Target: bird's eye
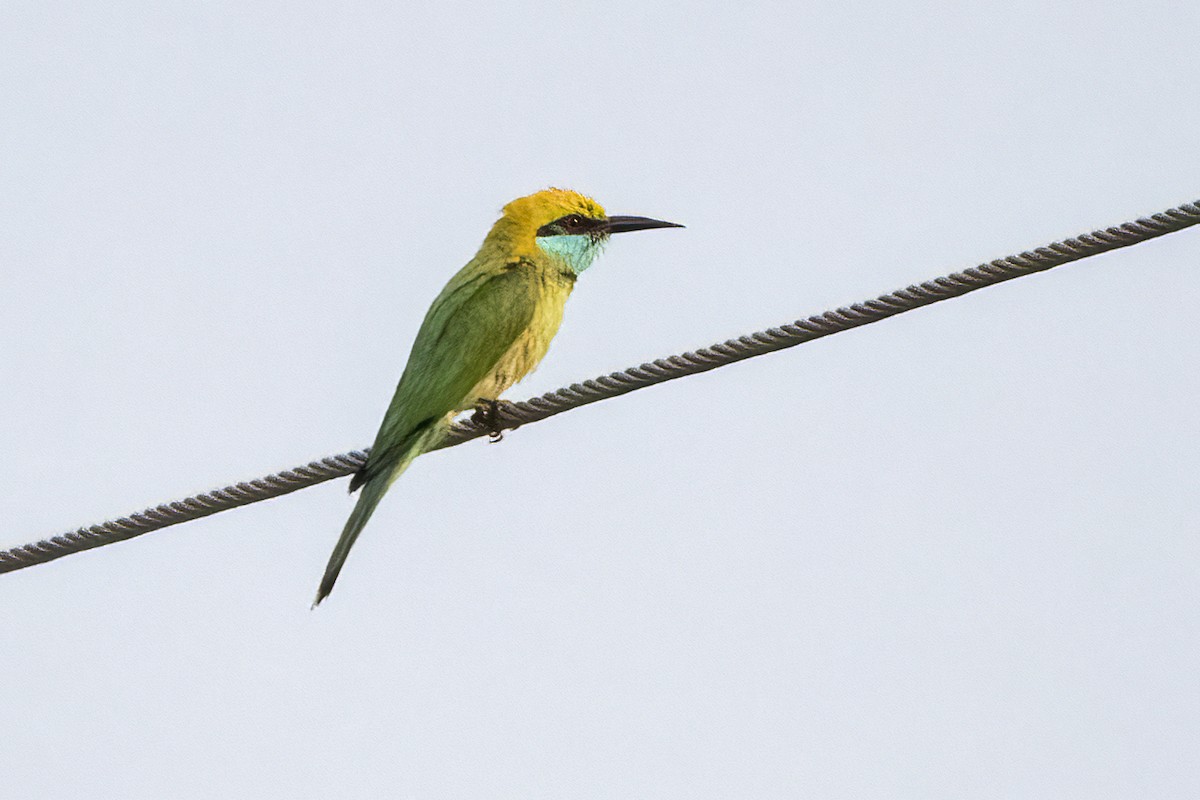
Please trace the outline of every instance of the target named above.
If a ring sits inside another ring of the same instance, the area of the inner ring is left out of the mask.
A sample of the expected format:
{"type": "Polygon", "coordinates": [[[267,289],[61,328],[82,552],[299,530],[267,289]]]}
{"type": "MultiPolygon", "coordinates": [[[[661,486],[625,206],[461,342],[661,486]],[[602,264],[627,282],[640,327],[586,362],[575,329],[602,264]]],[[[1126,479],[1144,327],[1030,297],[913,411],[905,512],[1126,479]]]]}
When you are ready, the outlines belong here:
{"type": "Polygon", "coordinates": [[[578,214],[573,214],[566,217],[564,221],[568,228],[579,228],[582,224],[582,219],[578,214]]]}

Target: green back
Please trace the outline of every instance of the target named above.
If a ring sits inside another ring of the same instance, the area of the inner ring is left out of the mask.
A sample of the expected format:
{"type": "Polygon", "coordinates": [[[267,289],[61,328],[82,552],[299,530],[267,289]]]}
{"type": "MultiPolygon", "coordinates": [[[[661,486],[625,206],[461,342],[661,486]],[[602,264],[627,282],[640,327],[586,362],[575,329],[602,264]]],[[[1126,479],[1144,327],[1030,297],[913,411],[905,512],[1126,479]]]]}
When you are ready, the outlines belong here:
{"type": "Polygon", "coordinates": [[[474,259],[452,278],[430,308],[417,335],[409,359],[364,468],[352,479],[351,490],[399,465],[414,447],[424,444],[421,437],[457,409],[469,393],[491,370],[532,321],[537,301],[538,286],[534,266],[517,259],[490,268],[474,259]]]}

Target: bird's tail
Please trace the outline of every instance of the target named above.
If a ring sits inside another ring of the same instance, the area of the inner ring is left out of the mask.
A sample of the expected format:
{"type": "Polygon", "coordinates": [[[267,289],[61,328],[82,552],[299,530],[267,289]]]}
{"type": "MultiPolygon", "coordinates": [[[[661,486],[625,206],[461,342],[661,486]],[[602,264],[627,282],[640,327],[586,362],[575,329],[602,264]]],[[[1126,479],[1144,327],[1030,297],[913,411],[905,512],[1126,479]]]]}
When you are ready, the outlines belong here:
{"type": "Polygon", "coordinates": [[[418,445],[412,448],[394,469],[389,472],[377,475],[363,484],[356,504],[331,555],[312,608],[320,604],[330,593],[353,545],[384,495],[393,482],[401,475],[412,461],[421,451],[418,445]]]}

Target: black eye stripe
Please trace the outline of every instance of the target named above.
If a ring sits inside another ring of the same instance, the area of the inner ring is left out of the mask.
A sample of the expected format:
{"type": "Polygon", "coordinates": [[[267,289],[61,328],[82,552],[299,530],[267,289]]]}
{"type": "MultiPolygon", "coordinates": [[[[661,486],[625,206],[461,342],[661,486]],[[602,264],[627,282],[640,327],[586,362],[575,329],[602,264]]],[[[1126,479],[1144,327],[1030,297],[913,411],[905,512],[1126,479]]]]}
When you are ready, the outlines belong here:
{"type": "Polygon", "coordinates": [[[555,220],[537,229],[537,236],[550,236],[561,235],[584,234],[598,231],[603,228],[605,221],[601,219],[595,219],[576,214],[570,214],[555,220]]]}

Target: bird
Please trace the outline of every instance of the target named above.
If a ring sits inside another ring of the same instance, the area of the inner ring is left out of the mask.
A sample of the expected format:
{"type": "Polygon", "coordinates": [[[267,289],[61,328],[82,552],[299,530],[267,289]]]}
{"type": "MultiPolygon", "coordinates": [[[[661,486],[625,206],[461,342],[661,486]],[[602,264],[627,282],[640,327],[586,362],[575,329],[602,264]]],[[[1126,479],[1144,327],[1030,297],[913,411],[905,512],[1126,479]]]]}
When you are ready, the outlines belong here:
{"type": "Polygon", "coordinates": [[[568,189],[547,188],[506,204],[475,256],[449,280],[425,314],[398,385],[364,465],[351,477],[350,492],[361,491],[328,562],[314,602],[314,609],[330,594],[351,549],[385,493],[415,459],[438,443],[457,414],[475,408],[480,413],[495,415],[500,394],[534,370],[545,355],[562,322],[565,303],[580,275],[592,265],[613,234],[659,228],[683,228],[680,224],[639,216],[608,216],[602,206],[589,197],[568,189]]]}

